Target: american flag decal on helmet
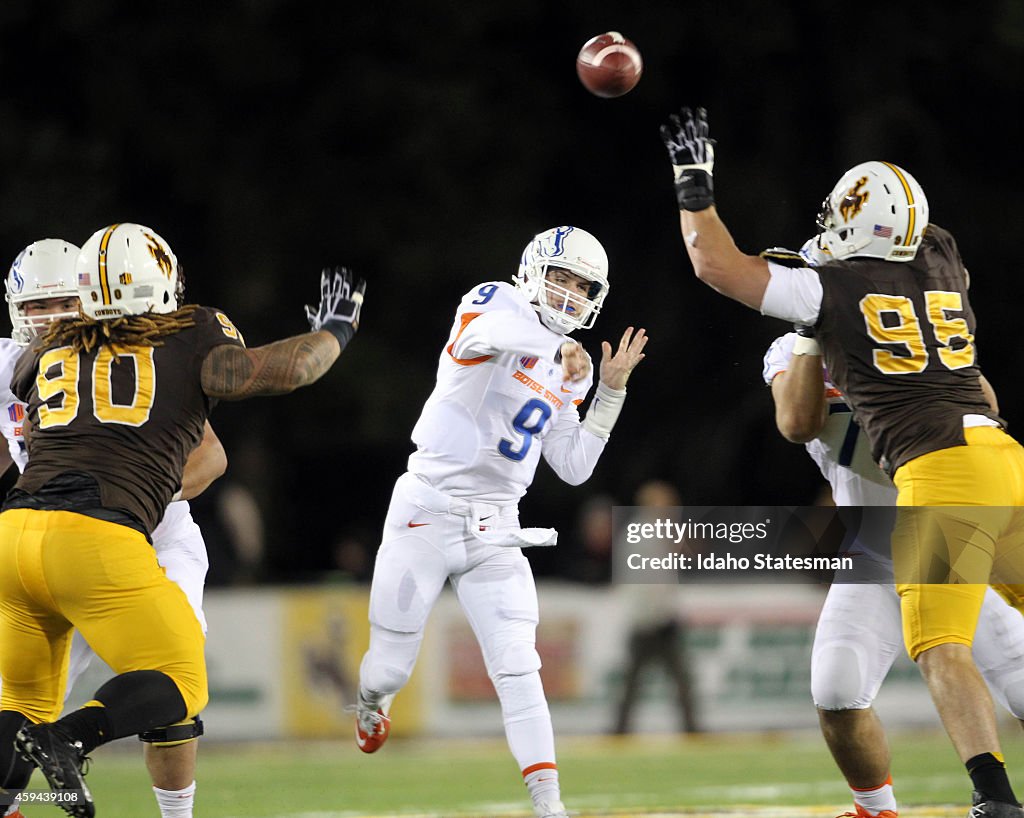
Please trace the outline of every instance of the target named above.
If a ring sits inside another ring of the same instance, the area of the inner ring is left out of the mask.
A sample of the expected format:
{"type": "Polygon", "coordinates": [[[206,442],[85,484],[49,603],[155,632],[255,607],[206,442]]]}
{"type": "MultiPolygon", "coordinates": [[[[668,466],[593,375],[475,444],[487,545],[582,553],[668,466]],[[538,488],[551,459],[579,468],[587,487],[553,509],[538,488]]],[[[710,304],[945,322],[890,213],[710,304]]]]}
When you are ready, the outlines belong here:
{"type": "Polygon", "coordinates": [[[892,235],[892,229],[890,226],[878,225],[874,225],[873,234],[876,236],[884,238],[890,238],[892,235]]]}

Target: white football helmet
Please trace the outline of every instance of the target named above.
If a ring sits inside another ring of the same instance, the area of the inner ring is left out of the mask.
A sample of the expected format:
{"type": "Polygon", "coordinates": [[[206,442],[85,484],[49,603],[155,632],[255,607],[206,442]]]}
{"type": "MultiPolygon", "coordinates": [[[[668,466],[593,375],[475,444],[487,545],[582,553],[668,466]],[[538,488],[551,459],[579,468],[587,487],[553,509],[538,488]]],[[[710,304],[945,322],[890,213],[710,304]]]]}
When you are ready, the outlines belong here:
{"type": "Polygon", "coordinates": [[[837,259],[859,256],[902,262],[914,260],[929,218],[928,202],[923,190],[914,177],[893,163],[870,161],[855,166],[846,172],[823,203],[818,220],[820,246],[837,259]]]}
{"type": "Polygon", "coordinates": [[[150,228],[131,223],[119,223],[99,230],[90,237],[79,253],[76,267],[79,294],[82,302],[82,311],[93,319],[104,320],[150,312],[164,314],[178,309],[178,268],[177,259],[166,241],[150,228]]]}
{"type": "Polygon", "coordinates": [[[821,245],[821,233],[806,240],[798,252],[808,265],[814,267],[822,265],[834,260],[830,251],[821,245]]]}
{"type": "Polygon", "coordinates": [[[26,345],[53,320],[77,316],[79,311],[37,315],[25,315],[25,305],[29,302],[46,299],[78,298],[75,274],[75,262],[80,248],[68,242],[57,239],[45,239],[30,244],[20,252],[9,270],[6,281],[6,295],[12,327],[12,339],[20,345],[26,345]]]}
{"type": "Polygon", "coordinates": [[[558,226],[537,234],[524,250],[514,284],[534,304],[544,325],[556,332],[563,334],[579,329],[587,329],[593,325],[609,290],[607,254],[599,241],[587,231],[569,226],[558,226]],[[548,280],[548,272],[552,269],[561,269],[582,277],[591,283],[586,296],[571,291],[548,280]]]}

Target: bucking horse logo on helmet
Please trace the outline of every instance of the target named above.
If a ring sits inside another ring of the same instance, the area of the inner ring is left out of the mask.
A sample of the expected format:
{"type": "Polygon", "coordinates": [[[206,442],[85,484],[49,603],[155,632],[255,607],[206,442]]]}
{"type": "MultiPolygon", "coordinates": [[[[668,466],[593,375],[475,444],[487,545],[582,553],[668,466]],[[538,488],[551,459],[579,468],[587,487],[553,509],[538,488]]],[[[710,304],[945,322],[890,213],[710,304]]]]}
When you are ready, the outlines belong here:
{"type": "Polygon", "coordinates": [[[556,257],[562,255],[563,251],[565,238],[572,232],[574,228],[570,226],[561,226],[549,231],[540,238],[535,241],[534,251],[537,256],[542,257],[556,257]]]}
{"type": "Polygon", "coordinates": [[[169,280],[171,279],[173,270],[173,263],[168,251],[159,240],[152,234],[145,232],[144,234],[147,240],[148,247],[150,254],[155,260],[163,275],[169,280]]]}
{"type": "Polygon", "coordinates": [[[869,200],[870,191],[861,190],[868,181],[867,176],[863,176],[849,189],[843,198],[839,206],[839,212],[845,222],[848,222],[859,214],[865,203],[869,200]]]}

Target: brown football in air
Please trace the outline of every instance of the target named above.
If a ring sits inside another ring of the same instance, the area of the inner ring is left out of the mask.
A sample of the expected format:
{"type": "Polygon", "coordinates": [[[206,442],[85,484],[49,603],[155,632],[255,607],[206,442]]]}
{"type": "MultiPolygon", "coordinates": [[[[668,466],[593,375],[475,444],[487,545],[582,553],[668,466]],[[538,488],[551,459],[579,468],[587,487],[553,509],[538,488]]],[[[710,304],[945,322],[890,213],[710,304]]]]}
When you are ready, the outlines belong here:
{"type": "Polygon", "coordinates": [[[585,43],[577,57],[576,65],[578,77],[586,89],[598,97],[612,98],[621,96],[633,89],[639,81],[643,68],[642,58],[638,49],[631,41],[618,32],[611,31],[594,37],[585,43]]]}

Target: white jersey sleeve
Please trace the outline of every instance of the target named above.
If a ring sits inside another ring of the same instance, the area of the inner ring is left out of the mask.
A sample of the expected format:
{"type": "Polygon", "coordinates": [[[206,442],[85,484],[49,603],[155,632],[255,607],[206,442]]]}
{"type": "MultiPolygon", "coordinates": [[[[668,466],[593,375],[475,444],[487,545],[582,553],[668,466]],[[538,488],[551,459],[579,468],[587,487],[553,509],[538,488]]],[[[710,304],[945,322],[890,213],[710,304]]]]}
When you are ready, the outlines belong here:
{"type": "Polygon", "coordinates": [[[789,367],[795,342],[798,333],[792,332],[779,337],[771,344],[764,357],[762,375],[766,385],[770,386],[775,377],[789,367]]]}
{"type": "Polygon", "coordinates": [[[543,449],[544,458],[561,480],[571,485],[579,485],[589,479],[607,443],[607,439],[601,438],[589,431],[582,425],[577,408],[573,406],[571,410],[563,411],[545,439],[543,449]]]}
{"type": "Polygon", "coordinates": [[[25,413],[25,404],[14,395],[11,389],[11,383],[16,363],[25,349],[9,338],[0,338],[0,405],[0,432],[4,437],[13,460],[19,471],[23,471],[27,462],[27,454],[22,435],[22,429],[25,413]]]}
{"type": "Polygon", "coordinates": [[[449,336],[439,356],[436,386],[425,404],[411,436],[418,449],[409,457],[409,470],[434,488],[451,496],[498,504],[516,503],[532,481],[542,453],[554,433],[551,456],[562,476],[576,477],[586,470],[591,455],[583,456],[583,445],[594,445],[573,427],[580,425],[576,407],[591,385],[590,377],[578,384],[564,384],[557,354],[566,337],[546,328],[522,293],[504,282],[484,282],[465,295],[460,304],[449,336]]]}
{"type": "Polygon", "coordinates": [[[823,295],[823,289],[818,272],[810,267],[789,268],[769,261],[770,279],[766,287],[760,310],[762,314],[801,324],[812,325],[816,324],[820,314],[823,295]]]}

